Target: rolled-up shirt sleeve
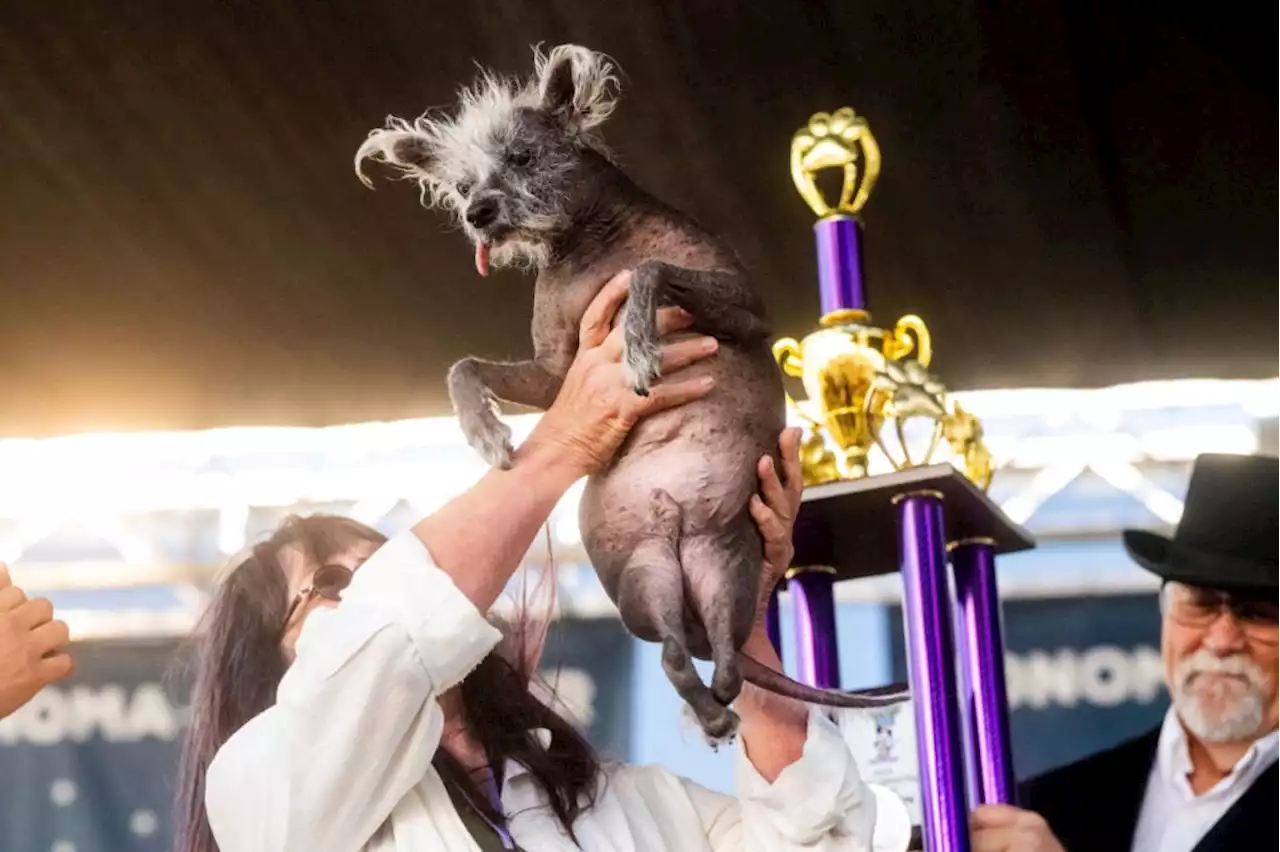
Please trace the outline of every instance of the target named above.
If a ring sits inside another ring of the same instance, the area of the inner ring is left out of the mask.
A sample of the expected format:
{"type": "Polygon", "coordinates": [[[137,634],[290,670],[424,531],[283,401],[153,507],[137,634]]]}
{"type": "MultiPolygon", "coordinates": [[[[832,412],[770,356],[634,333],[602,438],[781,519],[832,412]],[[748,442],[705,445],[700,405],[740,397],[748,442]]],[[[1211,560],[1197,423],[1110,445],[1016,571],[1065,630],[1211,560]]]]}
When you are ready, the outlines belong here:
{"type": "Polygon", "coordinates": [[[501,634],[435,565],[423,543],[410,532],[390,539],[357,570],[340,606],[315,610],[307,619],[297,645],[296,658],[279,686],[276,704],[247,723],[222,746],[207,772],[205,800],[209,821],[221,852],[310,852],[321,849],[357,849],[367,843],[403,796],[426,774],[441,736],[443,717],[436,698],[468,675],[501,640],[501,634]]]}
{"type": "Polygon", "coordinates": [[[713,852],[866,852],[870,849],[876,818],[876,799],[861,777],[855,761],[835,724],[818,708],[810,708],[807,736],[801,757],[784,769],[771,784],[762,777],[739,745],[735,765],[735,793],[728,796],[654,766],[619,768],[620,792],[643,796],[647,807],[669,831],[691,819],[688,827],[701,833],[700,842],[686,841],[680,848],[709,849],[713,852]]]}
{"type": "Polygon", "coordinates": [[[862,779],[855,760],[835,723],[819,708],[810,708],[806,741],[800,758],[782,770],[772,784],[765,780],[754,767],[741,747],[738,751],[735,769],[736,794],[742,808],[743,844],[725,847],[712,843],[713,849],[778,850],[803,849],[809,852],[863,852],[870,849],[876,816],[874,795],[862,779]]]}

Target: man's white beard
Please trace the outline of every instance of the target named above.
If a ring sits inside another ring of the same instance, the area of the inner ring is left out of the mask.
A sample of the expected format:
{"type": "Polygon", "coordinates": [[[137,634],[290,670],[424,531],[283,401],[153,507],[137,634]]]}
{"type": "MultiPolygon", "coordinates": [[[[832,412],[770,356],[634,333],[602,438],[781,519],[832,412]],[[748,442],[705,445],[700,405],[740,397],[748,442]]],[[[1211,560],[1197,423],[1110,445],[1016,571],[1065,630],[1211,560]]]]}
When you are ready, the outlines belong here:
{"type": "Polygon", "coordinates": [[[1175,670],[1172,700],[1178,716],[1192,734],[1209,743],[1237,742],[1254,738],[1261,730],[1265,715],[1264,674],[1254,662],[1241,653],[1226,657],[1217,657],[1204,648],[1180,661],[1175,670]],[[1194,677],[1203,674],[1236,675],[1240,678],[1218,677],[1194,677]]]}

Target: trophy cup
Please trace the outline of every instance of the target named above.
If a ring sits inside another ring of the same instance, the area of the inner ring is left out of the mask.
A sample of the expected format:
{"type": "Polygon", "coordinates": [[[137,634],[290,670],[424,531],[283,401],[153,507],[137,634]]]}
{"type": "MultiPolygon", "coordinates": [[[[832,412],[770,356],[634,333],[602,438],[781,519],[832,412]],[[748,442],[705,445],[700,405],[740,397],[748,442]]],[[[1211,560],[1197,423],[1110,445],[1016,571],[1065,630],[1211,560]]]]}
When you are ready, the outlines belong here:
{"type": "MultiPolygon", "coordinates": [[[[797,679],[819,687],[839,688],[833,585],[837,581],[900,571],[903,582],[903,616],[917,746],[924,845],[930,852],[967,852],[969,803],[1013,803],[1014,781],[1010,752],[1001,615],[995,572],[995,555],[1029,549],[1035,542],[985,495],[994,470],[978,418],[949,399],[946,388],[930,370],[934,346],[923,319],[905,315],[888,328],[875,325],[867,308],[861,215],[880,172],[881,154],[867,122],[848,107],[815,115],[792,137],[790,166],[795,188],[818,217],[815,227],[822,315],[815,330],[802,339],[778,339],[773,351],[783,373],[801,381],[807,400],[786,399],[791,412],[808,426],[801,453],[806,490],[796,526],[796,560],[786,579],[795,615],[797,679]],[[833,167],[843,173],[839,200],[831,206],[817,188],[816,174],[833,167]],[[923,440],[911,441],[907,427],[912,421],[929,429],[923,440]],[[877,450],[887,461],[888,472],[872,473],[872,456],[877,450]],[[943,446],[954,461],[934,460],[943,446]]],[[[772,640],[781,648],[776,601],[771,603],[767,622],[772,640]]]]}

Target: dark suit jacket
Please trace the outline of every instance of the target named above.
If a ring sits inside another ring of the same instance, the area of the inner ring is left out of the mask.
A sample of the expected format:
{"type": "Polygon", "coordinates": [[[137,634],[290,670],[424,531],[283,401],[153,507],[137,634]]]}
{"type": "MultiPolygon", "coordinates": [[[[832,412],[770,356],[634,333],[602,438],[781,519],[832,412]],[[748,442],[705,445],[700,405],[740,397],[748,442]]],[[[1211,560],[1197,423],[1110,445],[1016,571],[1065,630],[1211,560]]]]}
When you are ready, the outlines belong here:
{"type": "MultiPolygon", "coordinates": [[[[1155,758],[1159,734],[1159,727],[1148,733],[1090,757],[1026,781],[1019,789],[1019,805],[1044,817],[1067,852],[1129,852],[1150,771],[1155,758]]],[[[1277,767],[1273,763],[1207,833],[1193,852],[1247,852],[1278,849],[1280,834],[1277,821],[1277,767]]]]}

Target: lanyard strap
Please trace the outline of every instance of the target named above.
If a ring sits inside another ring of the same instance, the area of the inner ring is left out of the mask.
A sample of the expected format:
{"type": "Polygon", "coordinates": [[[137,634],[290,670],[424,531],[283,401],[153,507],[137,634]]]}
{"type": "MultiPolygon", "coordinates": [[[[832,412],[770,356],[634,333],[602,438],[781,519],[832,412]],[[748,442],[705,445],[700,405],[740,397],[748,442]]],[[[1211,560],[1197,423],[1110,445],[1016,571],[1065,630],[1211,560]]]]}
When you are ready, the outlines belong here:
{"type": "MultiPolygon", "coordinates": [[[[504,850],[517,850],[513,838],[504,821],[500,824],[494,822],[486,813],[476,806],[468,791],[461,787],[455,787],[453,791],[461,798],[463,803],[470,812],[481,819],[494,833],[501,841],[504,850]]],[[[494,813],[503,814],[503,805],[491,776],[486,779],[485,788],[494,813]]]]}
{"type": "Polygon", "coordinates": [[[502,825],[494,825],[491,821],[490,824],[502,839],[504,849],[511,850],[515,849],[514,841],[506,825],[505,814],[502,801],[491,772],[486,787],[490,801],[495,813],[504,814],[502,825]]]}

